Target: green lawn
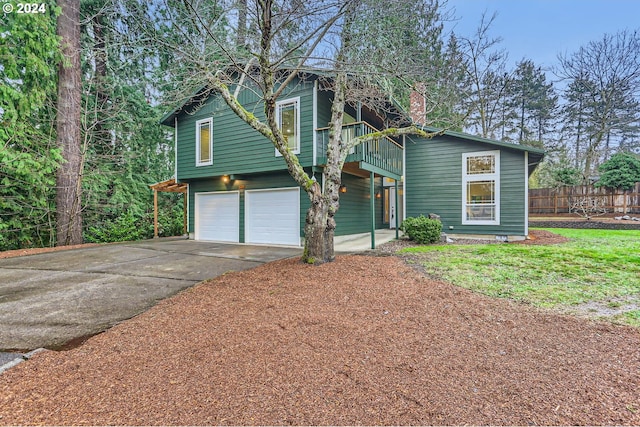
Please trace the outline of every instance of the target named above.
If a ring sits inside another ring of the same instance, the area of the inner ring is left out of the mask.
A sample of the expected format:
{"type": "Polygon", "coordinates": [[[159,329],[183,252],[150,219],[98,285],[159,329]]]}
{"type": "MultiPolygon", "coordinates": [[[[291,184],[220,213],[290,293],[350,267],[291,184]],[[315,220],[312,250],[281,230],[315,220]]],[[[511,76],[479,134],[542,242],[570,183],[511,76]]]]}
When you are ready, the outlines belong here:
{"type": "Polygon", "coordinates": [[[541,307],[554,308],[566,312],[580,312],[606,318],[614,322],[640,326],[640,230],[627,230],[546,229],[569,238],[571,242],[555,245],[487,244],[481,245],[438,245],[422,246],[404,249],[400,253],[411,254],[414,262],[420,262],[430,275],[446,280],[459,286],[492,296],[512,299],[541,307]]]}

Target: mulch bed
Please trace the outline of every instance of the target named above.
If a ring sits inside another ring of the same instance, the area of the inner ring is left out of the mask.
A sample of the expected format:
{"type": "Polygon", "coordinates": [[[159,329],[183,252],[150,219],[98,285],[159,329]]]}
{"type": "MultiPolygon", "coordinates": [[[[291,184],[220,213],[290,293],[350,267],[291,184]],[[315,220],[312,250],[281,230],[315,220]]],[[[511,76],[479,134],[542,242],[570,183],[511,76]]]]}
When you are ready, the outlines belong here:
{"type": "Polygon", "coordinates": [[[319,266],[302,265],[297,259],[282,260],[243,272],[233,272],[191,288],[65,353],[46,351],[0,375],[0,424],[149,425],[188,425],[221,424],[258,425],[431,425],[436,424],[565,425],[640,424],[640,333],[637,329],[561,316],[506,301],[488,298],[443,282],[429,280],[393,256],[350,256],[319,266]]]}
{"type": "Polygon", "coordinates": [[[557,244],[564,243],[569,241],[569,239],[563,236],[544,230],[530,230],[529,235],[527,240],[518,241],[510,242],[513,244],[546,245],[553,244],[557,244]]]}

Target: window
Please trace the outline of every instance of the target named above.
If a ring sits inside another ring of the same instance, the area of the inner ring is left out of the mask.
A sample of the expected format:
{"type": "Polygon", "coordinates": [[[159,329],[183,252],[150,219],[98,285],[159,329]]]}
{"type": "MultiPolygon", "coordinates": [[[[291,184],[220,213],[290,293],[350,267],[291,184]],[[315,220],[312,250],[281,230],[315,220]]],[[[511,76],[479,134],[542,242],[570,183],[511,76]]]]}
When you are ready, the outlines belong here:
{"type": "MultiPolygon", "coordinates": [[[[296,154],[300,154],[300,120],[299,97],[282,101],[276,103],[276,121],[283,135],[287,141],[290,149],[296,154]]],[[[276,150],[276,157],[281,154],[276,150]]]]}
{"type": "Polygon", "coordinates": [[[196,121],[196,166],[204,166],[213,164],[213,127],[212,118],[196,121]]]}
{"type": "Polygon", "coordinates": [[[500,223],[500,188],[499,171],[500,151],[488,151],[487,152],[467,153],[463,155],[463,174],[462,178],[463,190],[463,205],[462,224],[496,225],[500,223]]]}

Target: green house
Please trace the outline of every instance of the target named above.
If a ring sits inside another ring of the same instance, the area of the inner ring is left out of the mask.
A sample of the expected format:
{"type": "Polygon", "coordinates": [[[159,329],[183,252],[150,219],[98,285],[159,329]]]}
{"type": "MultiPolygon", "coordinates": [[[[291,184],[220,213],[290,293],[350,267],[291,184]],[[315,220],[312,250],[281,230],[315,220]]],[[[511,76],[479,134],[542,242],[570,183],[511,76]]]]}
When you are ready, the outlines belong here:
{"type": "MultiPolygon", "coordinates": [[[[448,234],[470,234],[517,239],[527,236],[527,178],[544,156],[539,149],[473,137],[462,133],[447,132],[441,136],[430,139],[411,137],[393,139],[385,138],[357,146],[347,158],[343,171],[339,210],[336,216],[336,236],[370,232],[372,228],[394,228],[407,216],[438,214],[448,234]]],[[[302,244],[304,221],[309,202],[307,195],[289,175],[285,162],[269,141],[237,117],[219,96],[202,91],[164,117],[161,122],[174,128],[176,160],[175,179],[188,185],[188,229],[191,239],[214,241],[298,246],[302,244]]],[[[321,181],[327,143],[332,94],[314,74],[299,78],[290,84],[277,103],[277,121],[305,170],[321,181]]],[[[347,107],[342,135],[346,139],[384,129],[389,122],[409,124],[411,119],[390,104],[383,112],[361,107],[347,107]]],[[[264,116],[261,100],[251,90],[239,91],[238,102],[260,119],[264,116]]]]}

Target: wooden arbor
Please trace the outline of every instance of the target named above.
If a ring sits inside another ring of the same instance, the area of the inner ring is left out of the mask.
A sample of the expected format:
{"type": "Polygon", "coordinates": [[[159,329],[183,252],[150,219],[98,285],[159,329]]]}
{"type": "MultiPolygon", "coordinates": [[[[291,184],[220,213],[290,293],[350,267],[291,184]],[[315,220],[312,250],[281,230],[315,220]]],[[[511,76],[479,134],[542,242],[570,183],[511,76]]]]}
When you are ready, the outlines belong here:
{"type": "Polygon", "coordinates": [[[154,238],[158,238],[158,192],[166,192],[183,193],[184,197],[183,212],[184,234],[187,234],[187,206],[188,188],[186,183],[177,183],[175,179],[173,178],[168,180],[156,183],[149,186],[154,192],[154,238]]]}

